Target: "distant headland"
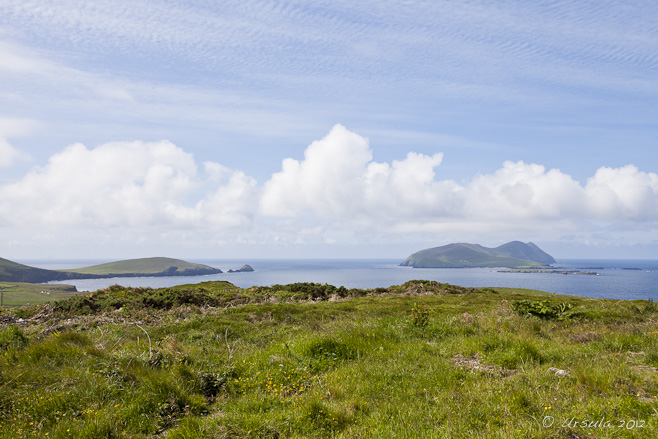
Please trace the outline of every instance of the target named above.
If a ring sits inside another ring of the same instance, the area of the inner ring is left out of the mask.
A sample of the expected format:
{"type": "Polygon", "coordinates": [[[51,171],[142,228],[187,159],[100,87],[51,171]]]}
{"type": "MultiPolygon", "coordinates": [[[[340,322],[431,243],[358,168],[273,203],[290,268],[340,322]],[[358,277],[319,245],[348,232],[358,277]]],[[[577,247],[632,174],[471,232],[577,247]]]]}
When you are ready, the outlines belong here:
{"type": "Polygon", "coordinates": [[[53,281],[62,281],[76,279],[85,279],[123,277],[150,277],[173,276],[195,276],[222,273],[222,270],[205,265],[187,262],[182,260],[163,257],[146,258],[125,260],[75,269],[61,270],[50,270],[33,267],[17,263],[0,257],[0,281],[38,283],[53,281]]]}
{"type": "Polygon", "coordinates": [[[456,243],[422,250],[411,255],[402,262],[400,266],[410,266],[416,268],[466,268],[489,267],[524,268],[544,268],[556,263],[555,259],[531,242],[525,243],[518,241],[513,241],[494,248],[487,248],[478,244],[456,243]]]}

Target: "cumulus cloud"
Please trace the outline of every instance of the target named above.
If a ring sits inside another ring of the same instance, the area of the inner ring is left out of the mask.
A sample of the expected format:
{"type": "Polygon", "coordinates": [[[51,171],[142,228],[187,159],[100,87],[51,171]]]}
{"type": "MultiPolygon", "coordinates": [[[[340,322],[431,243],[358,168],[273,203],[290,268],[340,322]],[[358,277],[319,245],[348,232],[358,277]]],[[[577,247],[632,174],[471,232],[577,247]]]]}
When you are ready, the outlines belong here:
{"type": "Polygon", "coordinates": [[[596,218],[604,220],[658,220],[658,174],[643,172],[633,165],[628,165],[620,168],[613,168],[603,167],[598,170],[593,177],[589,178],[585,187],[587,195],[588,211],[596,218]]]}
{"type": "Polygon", "coordinates": [[[352,195],[358,195],[355,184],[363,175],[363,171],[372,157],[367,140],[354,133],[350,132],[340,125],[336,125],[326,137],[311,144],[304,153],[305,158],[302,162],[289,158],[283,160],[281,172],[275,173],[269,181],[265,183],[263,195],[261,199],[261,210],[265,215],[280,216],[289,216],[297,214],[309,208],[321,214],[337,216],[353,213],[358,207],[358,203],[352,195]]]}
{"type": "Polygon", "coordinates": [[[327,219],[366,219],[370,225],[386,224],[397,230],[409,230],[409,223],[417,230],[436,230],[442,227],[490,231],[494,228],[512,229],[520,224],[529,227],[545,221],[602,221],[658,221],[658,174],[643,172],[631,165],[620,168],[601,168],[583,185],[558,169],[547,169],[542,165],[507,161],[495,173],[478,175],[465,185],[437,177],[436,170],[441,164],[442,154],[427,155],[410,152],[404,159],[390,163],[373,162],[368,140],[337,124],[325,138],[313,143],[306,149],[303,160],[284,159],[281,170],[265,183],[260,203],[261,213],[273,216],[306,216],[312,213],[327,219]]]}
{"type": "Polygon", "coordinates": [[[582,209],[586,194],[581,186],[569,176],[556,169],[547,170],[541,165],[507,161],[502,168],[491,174],[477,176],[465,187],[463,192],[465,208],[463,215],[467,217],[502,219],[553,219],[579,217],[585,214],[582,209]]]}
{"type": "Polygon", "coordinates": [[[91,149],[81,144],[75,144],[52,156],[45,166],[36,168],[17,182],[0,187],[0,220],[6,224],[25,225],[106,227],[119,226],[138,227],[155,225],[217,227],[236,227],[249,222],[251,218],[255,181],[238,171],[231,171],[216,163],[205,164],[205,172],[199,172],[193,156],[170,142],[113,142],[91,149]]]}
{"type": "Polygon", "coordinates": [[[277,216],[295,216],[310,210],[327,217],[366,217],[375,214],[379,216],[422,215],[448,212],[452,206],[455,193],[460,188],[451,181],[435,181],[434,168],[440,164],[443,156],[439,153],[431,156],[410,152],[405,159],[390,164],[373,162],[368,140],[348,130],[341,125],[335,125],[324,139],[313,142],[306,150],[302,161],[289,158],[282,161],[282,170],[276,173],[265,183],[260,201],[260,210],[264,215],[277,216]]]}
{"type": "Polygon", "coordinates": [[[392,162],[375,162],[368,140],[337,124],[325,137],[310,144],[301,160],[286,157],[277,173],[261,185],[241,171],[230,169],[216,162],[198,163],[191,154],[170,142],[114,142],[91,148],[78,144],[70,145],[17,181],[0,187],[0,226],[71,230],[107,228],[148,230],[155,241],[159,232],[181,232],[190,239],[202,240],[209,236],[222,242],[279,243],[339,243],[375,242],[441,234],[452,237],[507,236],[517,239],[522,236],[593,233],[597,231],[658,230],[658,174],[645,172],[632,165],[616,168],[602,168],[582,184],[558,169],[549,169],[537,164],[507,161],[493,173],[477,175],[462,184],[440,176],[442,153],[429,155],[412,152],[392,162]],[[202,228],[208,233],[193,235],[202,228]],[[215,232],[230,229],[229,235],[215,232]]]}

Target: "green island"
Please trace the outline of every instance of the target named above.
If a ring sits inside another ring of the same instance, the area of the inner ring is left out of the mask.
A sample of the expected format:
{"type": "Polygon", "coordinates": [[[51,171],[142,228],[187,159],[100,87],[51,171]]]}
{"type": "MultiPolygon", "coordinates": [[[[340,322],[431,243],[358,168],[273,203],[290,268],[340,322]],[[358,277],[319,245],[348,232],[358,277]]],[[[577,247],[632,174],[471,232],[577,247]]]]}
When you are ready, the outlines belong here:
{"type": "Polygon", "coordinates": [[[241,289],[229,283],[216,281],[159,289],[113,287],[48,303],[0,309],[0,438],[374,438],[652,438],[658,428],[658,306],[652,301],[604,300],[506,288],[468,288],[431,281],[412,281],[386,288],[354,289],[307,283],[241,289]]]}
{"type": "Polygon", "coordinates": [[[8,282],[39,283],[53,281],[63,281],[73,279],[108,278],[115,277],[145,277],[168,276],[191,276],[222,273],[222,271],[207,265],[192,263],[178,259],[162,257],[131,259],[74,269],[60,270],[48,270],[20,264],[0,257],[0,282],[8,282]]]}
{"type": "Polygon", "coordinates": [[[422,250],[413,254],[404,260],[400,265],[418,268],[475,268],[496,267],[519,268],[545,268],[556,262],[554,258],[532,243],[524,243],[517,241],[513,241],[494,248],[487,248],[478,244],[458,243],[422,250]]]}

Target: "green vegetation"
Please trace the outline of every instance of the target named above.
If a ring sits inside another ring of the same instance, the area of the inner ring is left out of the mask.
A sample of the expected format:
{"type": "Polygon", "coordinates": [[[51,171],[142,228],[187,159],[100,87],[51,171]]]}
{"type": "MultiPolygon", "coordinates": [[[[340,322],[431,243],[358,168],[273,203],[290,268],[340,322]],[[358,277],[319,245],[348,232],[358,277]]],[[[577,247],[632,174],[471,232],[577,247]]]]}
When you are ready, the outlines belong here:
{"type": "Polygon", "coordinates": [[[58,273],[50,270],[41,269],[20,264],[6,259],[0,258],[0,281],[11,282],[34,282],[32,283],[46,282],[58,279],[59,275],[58,273]]]}
{"type": "Polygon", "coordinates": [[[534,316],[547,319],[561,319],[574,316],[574,314],[569,311],[573,309],[573,304],[568,302],[552,303],[546,300],[536,301],[538,300],[525,300],[517,301],[512,303],[512,309],[521,315],[534,316]]]}
{"type": "Polygon", "coordinates": [[[486,248],[476,244],[470,244],[460,243],[427,249],[414,253],[402,262],[400,266],[411,266],[415,268],[458,268],[491,267],[530,268],[546,267],[550,264],[556,263],[554,259],[534,244],[514,241],[495,248],[486,248]]]}
{"type": "Polygon", "coordinates": [[[502,289],[473,289],[427,281],[410,281],[401,286],[364,290],[305,283],[241,289],[222,281],[160,289],[114,287],[53,303],[0,311],[0,438],[330,438],[607,438],[653,437],[658,426],[658,307],[651,301],[612,301],[502,289]],[[583,421],[609,421],[611,426],[581,427],[583,421]]]}
{"type": "Polygon", "coordinates": [[[16,306],[41,303],[64,299],[80,294],[73,285],[52,284],[44,285],[45,284],[14,283],[0,282],[0,291],[2,294],[2,303],[6,306],[16,306]]]}

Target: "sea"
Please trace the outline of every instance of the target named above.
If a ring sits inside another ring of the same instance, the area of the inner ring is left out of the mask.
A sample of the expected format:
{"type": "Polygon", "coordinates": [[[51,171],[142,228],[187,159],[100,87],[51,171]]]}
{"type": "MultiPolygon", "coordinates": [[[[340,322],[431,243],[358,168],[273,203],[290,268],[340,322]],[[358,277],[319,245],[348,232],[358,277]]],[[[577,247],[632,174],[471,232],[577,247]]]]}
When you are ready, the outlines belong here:
{"type": "MultiPolygon", "coordinates": [[[[54,283],[74,284],[79,291],[93,291],[117,284],[125,286],[157,288],[219,280],[227,281],[241,288],[300,282],[324,283],[349,288],[372,288],[399,285],[410,280],[423,279],[470,287],[501,287],[535,289],[558,294],[622,300],[650,299],[658,302],[658,260],[565,259],[557,261],[554,267],[558,270],[577,270],[597,273],[595,275],[544,273],[517,273],[503,272],[498,268],[423,269],[399,266],[400,259],[242,259],[193,260],[189,261],[220,268],[224,273],[212,275],[176,277],[139,277],[75,280],[54,283]],[[238,270],[244,263],[254,267],[254,272],[227,273],[228,269],[238,270]]],[[[109,262],[104,260],[27,260],[20,263],[50,269],[60,269],[75,268],[109,262]]]]}

